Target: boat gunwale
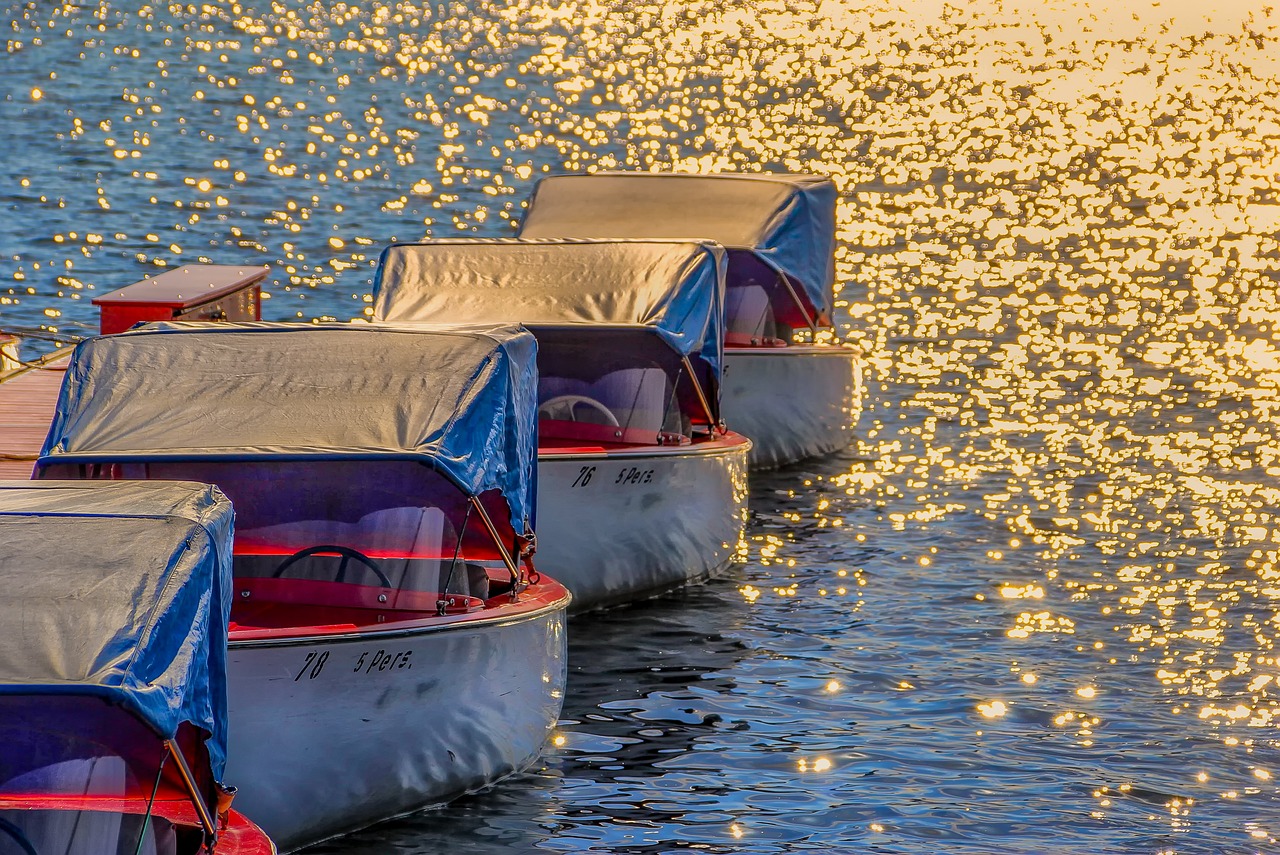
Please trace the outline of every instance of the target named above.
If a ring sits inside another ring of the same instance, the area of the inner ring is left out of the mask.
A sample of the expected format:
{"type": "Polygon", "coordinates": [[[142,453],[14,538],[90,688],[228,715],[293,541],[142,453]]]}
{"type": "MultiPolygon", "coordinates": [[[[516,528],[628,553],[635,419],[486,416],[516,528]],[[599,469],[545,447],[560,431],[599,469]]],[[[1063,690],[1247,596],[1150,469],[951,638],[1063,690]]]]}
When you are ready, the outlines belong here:
{"type": "Polygon", "coordinates": [[[784,347],[731,345],[726,344],[724,348],[725,355],[753,354],[758,355],[765,354],[799,356],[848,356],[856,358],[865,355],[864,351],[855,344],[843,342],[836,342],[828,344],[818,344],[812,343],[790,344],[784,347]]]}
{"type": "Polygon", "coordinates": [[[232,629],[228,635],[228,650],[283,646],[297,646],[324,643],[417,636],[460,629],[497,628],[541,619],[556,612],[566,612],[573,597],[566,587],[551,579],[552,588],[527,601],[508,602],[489,609],[463,614],[425,617],[384,623],[327,633],[313,633],[290,635],[258,635],[258,633],[278,633],[280,629],[232,629]]]}
{"type": "Polygon", "coordinates": [[[679,446],[621,446],[610,448],[585,446],[569,447],[562,449],[538,448],[538,462],[581,459],[607,459],[614,458],[625,459],[654,457],[659,458],[708,457],[729,455],[741,450],[750,451],[753,442],[747,437],[731,430],[723,435],[710,439],[679,446]]]}

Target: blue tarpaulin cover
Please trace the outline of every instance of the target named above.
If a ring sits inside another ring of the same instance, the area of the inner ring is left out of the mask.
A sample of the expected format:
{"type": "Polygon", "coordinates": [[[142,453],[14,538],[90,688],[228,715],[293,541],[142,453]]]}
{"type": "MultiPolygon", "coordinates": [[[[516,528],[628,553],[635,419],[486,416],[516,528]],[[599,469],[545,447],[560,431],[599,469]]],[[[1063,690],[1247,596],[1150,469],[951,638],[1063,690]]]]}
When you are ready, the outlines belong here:
{"type": "Polygon", "coordinates": [[[717,389],[723,354],[723,248],[707,241],[559,240],[473,239],[390,245],[382,254],[375,279],[374,317],[391,322],[427,321],[432,322],[520,323],[540,336],[551,330],[589,334],[606,328],[657,337],[678,357],[689,357],[705,390],[717,389]]]}
{"type": "Polygon", "coordinates": [[[226,755],[226,657],[231,581],[232,507],[217,487],[186,482],[7,482],[0,482],[0,569],[5,583],[0,602],[0,695],[73,694],[97,696],[130,710],[165,738],[176,738],[179,726],[186,721],[210,734],[206,743],[214,777],[220,779],[226,755]]]}
{"type": "Polygon", "coordinates": [[[550,176],[539,181],[518,233],[521,238],[587,238],[708,239],[730,249],[729,274],[732,287],[736,253],[747,253],[790,280],[810,316],[820,324],[829,324],[833,306],[836,187],[828,177],[793,174],[689,174],[604,172],[585,175],[550,176]]]}
{"type": "Polygon", "coordinates": [[[37,470],[57,464],[84,462],[193,460],[408,459],[430,464],[470,497],[497,490],[506,502],[515,535],[530,533],[535,495],[537,377],[535,340],[529,332],[508,326],[415,327],[411,325],[164,322],[80,343],[73,354],[37,470]]]}

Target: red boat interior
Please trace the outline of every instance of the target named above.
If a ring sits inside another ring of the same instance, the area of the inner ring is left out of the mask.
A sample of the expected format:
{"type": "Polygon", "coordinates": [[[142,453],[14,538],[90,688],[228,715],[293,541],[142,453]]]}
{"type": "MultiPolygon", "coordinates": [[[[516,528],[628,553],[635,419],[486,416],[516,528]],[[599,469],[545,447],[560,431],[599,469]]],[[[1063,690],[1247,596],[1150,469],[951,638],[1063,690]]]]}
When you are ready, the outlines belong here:
{"type": "Polygon", "coordinates": [[[487,596],[407,590],[353,583],[322,580],[288,579],[246,576],[237,578],[230,630],[235,638],[286,636],[304,631],[310,635],[339,634],[372,625],[422,619],[441,615],[462,614],[483,610],[488,602],[511,592],[510,578],[505,569],[498,571],[471,564],[467,566],[484,574],[487,596]]]}
{"type": "Polygon", "coordinates": [[[189,480],[217,484],[236,506],[230,631],[233,639],[335,634],[394,623],[475,612],[509,603],[516,582],[501,553],[519,553],[502,497],[486,493],[473,503],[436,471],[414,460],[348,460],[188,461],[51,466],[41,474],[53,478],[189,480]]]}
{"type": "MultiPolygon", "coordinates": [[[[4,696],[0,701],[0,855],[60,854],[69,855],[192,855],[210,852],[191,792],[163,739],[124,709],[93,696],[32,694],[4,696]]],[[[223,810],[219,818],[218,855],[267,855],[274,850],[263,832],[231,810],[223,810]]],[[[202,736],[186,725],[176,740],[177,748],[196,770],[209,767],[202,736]]],[[[213,786],[196,772],[199,786],[213,786]]]]}
{"type": "Polygon", "coordinates": [[[766,264],[755,252],[733,249],[728,252],[725,299],[725,347],[773,348],[785,347],[800,339],[810,336],[831,325],[830,318],[808,298],[800,284],[766,264]]]}
{"type": "Polygon", "coordinates": [[[725,347],[775,348],[788,346],[791,335],[790,328],[779,323],[776,318],[769,292],[760,285],[753,283],[727,289],[725,296],[725,347]]]}
{"type": "Polygon", "coordinates": [[[623,339],[624,348],[607,336],[589,338],[583,334],[561,335],[545,331],[539,338],[538,437],[539,452],[596,452],[636,447],[683,446],[711,440],[721,433],[710,410],[715,391],[702,386],[708,381],[690,375],[690,361],[676,358],[659,341],[644,339],[623,339]]]}
{"type": "Polygon", "coordinates": [[[222,819],[216,848],[210,852],[190,801],[170,792],[157,792],[153,800],[147,793],[126,796],[68,795],[16,792],[0,794],[0,853],[80,855],[273,855],[276,851],[264,833],[240,814],[232,810],[222,819]]]}

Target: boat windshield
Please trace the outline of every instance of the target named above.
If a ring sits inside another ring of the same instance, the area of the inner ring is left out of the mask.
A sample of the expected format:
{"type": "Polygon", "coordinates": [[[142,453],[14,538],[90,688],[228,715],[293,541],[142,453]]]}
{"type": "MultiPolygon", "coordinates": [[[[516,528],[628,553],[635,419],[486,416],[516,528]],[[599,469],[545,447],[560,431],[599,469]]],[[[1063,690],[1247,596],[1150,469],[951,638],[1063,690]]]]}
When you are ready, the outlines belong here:
{"type": "Polygon", "coordinates": [[[755,251],[731,250],[728,255],[725,298],[726,344],[740,344],[774,342],[790,342],[799,329],[809,333],[815,326],[829,326],[829,322],[820,325],[812,309],[801,296],[803,289],[799,282],[790,279],[783,273],[767,265],[755,251]]]}
{"type": "MultiPolygon", "coordinates": [[[[95,698],[10,696],[0,698],[0,855],[106,855],[142,853],[172,855],[197,852],[202,839],[198,829],[175,825],[153,811],[164,782],[161,777],[165,752],[161,739],[124,711],[95,698]]],[[[166,789],[167,811],[172,811],[172,792],[166,789]]]]}
{"type": "Polygon", "coordinates": [[[581,344],[559,340],[541,346],[539,358],[538,414],[540,440],[575,440],[633,444],[656,444],[677,441],[692,434],[691,417],[681,408],[682,400],[676,393],[680,372],[673,377],[668,368],[653,362],[641,362],[626,354],[601,353],[593,341],[581,344]]]}
{"type": "Polygon", "coordinates": [[[776,321],[768,292],[758,284],[752,283],[743,286],[727,289],[725,297],[726,344],[757,344],[778,340],[779,326],[776,321]]]}

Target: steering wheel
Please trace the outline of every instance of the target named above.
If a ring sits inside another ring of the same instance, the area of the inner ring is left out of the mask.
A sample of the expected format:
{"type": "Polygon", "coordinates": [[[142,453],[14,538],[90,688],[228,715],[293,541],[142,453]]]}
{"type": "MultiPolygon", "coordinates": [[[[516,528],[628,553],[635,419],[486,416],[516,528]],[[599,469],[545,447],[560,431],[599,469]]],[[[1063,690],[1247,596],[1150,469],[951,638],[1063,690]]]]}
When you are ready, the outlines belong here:
{"type": "Polygon", "coordinates": [[[273,578],[280,578],[288,568],[302,559],[315,555],[322,554],[340,555],[343,559],[340,564],[334,581],[343,583],[349,562],[354,559],[374,573],[385,588],[394,587],[388,578],[371,558],[352,548],[340,545],[322,544],[300,550],[284,560],[273,573],[273,578]]]}
{"type": "Polygon", "coordinates": [[[615,427],[619,426],[619,422],[612,412],[602,403],[588,396],[573,394],[567,394],[550,398],[538,407],[539,417],[578,422],[576,408],[581,405],[603,418],[604,422],[591,420],[591,423],[603,424],[615,427]]]}
{"type": "Polygon", "coordinates": [[[28,837],[17,825],[6,819],[0,817],[0,831],[12,838],[17,845],[27,855],[38,855],[38,852],[28,837]]]}

